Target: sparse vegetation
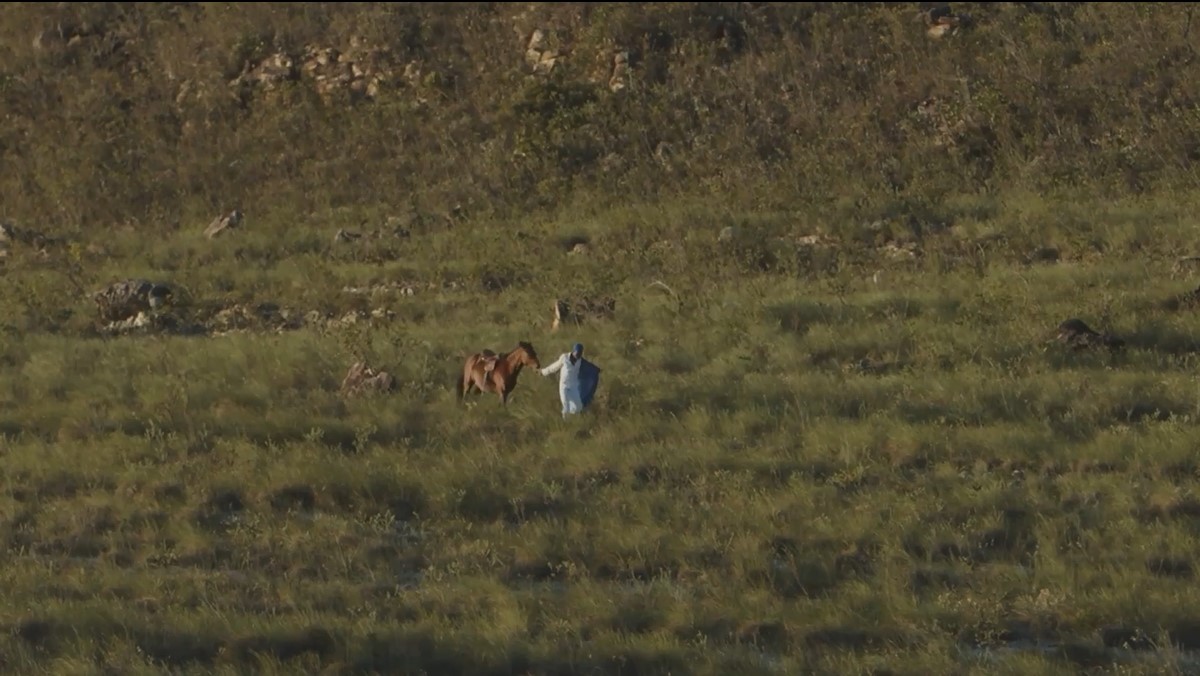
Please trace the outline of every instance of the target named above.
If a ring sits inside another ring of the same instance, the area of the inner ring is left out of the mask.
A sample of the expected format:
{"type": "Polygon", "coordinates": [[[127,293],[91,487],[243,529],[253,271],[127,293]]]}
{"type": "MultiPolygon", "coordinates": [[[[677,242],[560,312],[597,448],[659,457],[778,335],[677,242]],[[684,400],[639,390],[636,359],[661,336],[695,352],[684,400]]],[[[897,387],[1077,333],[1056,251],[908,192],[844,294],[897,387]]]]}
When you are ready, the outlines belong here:
{"type": "Polygon", "coordinates": [[[14,673],[795,673],[1196,673],[1200,470],[1195,454],[1200,317],[1195,310],[1200,97],[1190,6],[1164,3],[963,3],[930,28],[912,3],[343,3],[11,3],[0,19],[0,222],[0,309],[0,669],[14,673]],[[553,381],[526,370],[506,409],[486,395],[459,406],[453,386],[468,353],[529,340],[545,358],[580,340],[606,373],[592,411],[563,422],[553,381]],[[171,291],[102,316],[95,294],[121,280],[171,291]],[[238,210],[241,222],[210,238],[204,227],[238,210]]]}

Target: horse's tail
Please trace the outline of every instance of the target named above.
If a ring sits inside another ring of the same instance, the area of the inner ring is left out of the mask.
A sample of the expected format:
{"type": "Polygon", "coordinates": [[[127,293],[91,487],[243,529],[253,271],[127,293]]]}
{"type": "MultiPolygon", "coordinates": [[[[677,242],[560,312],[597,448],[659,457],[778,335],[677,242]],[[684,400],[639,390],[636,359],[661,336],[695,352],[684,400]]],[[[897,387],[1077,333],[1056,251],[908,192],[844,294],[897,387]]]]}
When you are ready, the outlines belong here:
{"type": "Polygon", "coordinates": [[[466,377],[464,367],[464,371],[459,373],[457,378],[455,387],[456,387],[457,400],[462,401],[464,397],[464,385],[466,377]]]}

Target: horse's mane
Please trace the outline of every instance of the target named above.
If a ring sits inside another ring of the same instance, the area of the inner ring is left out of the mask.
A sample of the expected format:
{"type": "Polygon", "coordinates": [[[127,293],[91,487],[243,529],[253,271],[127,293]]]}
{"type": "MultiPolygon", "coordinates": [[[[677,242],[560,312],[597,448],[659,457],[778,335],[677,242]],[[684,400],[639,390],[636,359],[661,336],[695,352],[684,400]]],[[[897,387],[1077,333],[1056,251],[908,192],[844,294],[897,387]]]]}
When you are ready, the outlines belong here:
{"type": "Polygon", "coordinates": [[[476,354],[493,357],[499,360],[505,360],[510,356],[522,350],[531,356],[536,357],[536,351],[532,344],[527,341],[519,341],[516,348],[502,352],[498,352],[485,348],[476,354]]]}

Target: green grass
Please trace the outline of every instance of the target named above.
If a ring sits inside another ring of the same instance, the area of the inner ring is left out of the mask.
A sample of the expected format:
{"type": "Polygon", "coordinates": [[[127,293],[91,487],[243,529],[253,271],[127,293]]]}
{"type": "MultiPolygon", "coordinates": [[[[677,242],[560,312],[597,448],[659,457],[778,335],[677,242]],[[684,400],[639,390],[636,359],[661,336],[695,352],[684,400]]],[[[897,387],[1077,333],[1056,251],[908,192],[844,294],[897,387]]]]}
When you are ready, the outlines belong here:
{"type": "Polygon", "coordinates": [[[856,3],[459,4],[209,3],[17,3],[0,18],[0,218],[65,241],[57,246],[6,245],[0,296],[0,665],[3,673],[852,674],[1196,673],[1200,636],[1200,467],[1193,435],[1200,417],[1200,308],[1168,301],[1196,288],[1199,270],[1176,266],[1197,242],[1197,94],[1189,8],[1156,3],[962,3],[977,19],[971,30],[933,42],[907,5],[856,3]],[[488,395],[456,403],[454,384],[466,354],[525,341],[547,362],[578,341],[605,371],[596,403],[585,415],[563,422],[555,382],[526,370],[507,408],[488,395]],[[322,102],[306,77],[269,91],[230,88],[243,64],[312,44],[348,49],[353,38],[389,50],[393,71],[374,100],[322,102]],[[210,331],[104,334],[87,293],[132,276],[178,288],[169,317],[210,331]],[[1123,353],[1072,352],[1051,340],[1060,321],[1074,317],[1127,340],[1123,353]],[[528,74],[521,42],[538,26],[570,54],[550,78],[528,74]],[[361,359],[397,377],[393,393],[347,398],[339,390],[348,367],[361,359]],[[615,314],[551,331],[553,301],[612,297],[615,314]],[[631,50],[635,84],[622,95],[607,90],[605,69],[616,47],[631,50]],[[203,226],[236,206],[247,214],[244,227],[208,241],[203,226]],[[396,230],[408,235],[333,243],[337,230],[396,230]],[[273,304],[293,325],[253,318],[259,304],[273,304]],[[918,104],[938,99],[946,118],[922,119],[918,104]],[[247,326],[229,332],[220,318],[242,312],[247,326]]]}
{"type": "MultiPolygon", "coordinates": [[[[457,269],[461,288],[370,298],[363,307],[388,306],[395,319],[352,327],[237,334],[90,336],[94,310],[82,299],[67,303],[55,325],[28,309],[25,330],[6,335],[1,382],[4,669],[19,672],[329,670],[336,673],[1054,673],[1105,664],[1124,673],[1188,672],[1199,619],[1192,610],[1200,478],[1190,439],[1197,418],[1194,333],[1200,317],[1159,301],[1192,287],[1168,272],[1196,227],[1166,202],[1143,203],[1143,210],[1046,204],[1036,212],[1082,212],[1101,253],[1026,265],[1022,252],[1048,240],[1055,229],[1022,230],[1030,203],[1002,207],[979,223],[1010,235],[1009,248],[978,252],[952,235],[927,238],[917,262],[891,262],[844,243],[823,275],[752,270],[715,244],[717,226],[686,238],[675,269],[645,263],[637,244],[605,241],[595,225],[591,257],[568,256],[551,242],[552,228],[531,228],[544,258],[502,291],[485,291],[468,256],[367,265],[326,250],[287,256],[265,248],[266,239],[239,234],[204,251],[187,232],[163,238],[142,270],[155,279],[186,280],[192,305],[274,301],[303,311],[349,308],[342,285],[457,269]],[[465,352],[528,340],[548,359],[579,339],[606,372],[596,406],[580,419],[560,420],[555,382],[526,371],[507,411],[489,396],[463,408],[454,401],[453,382],[465,352]],[[550,300],[557,280],[627,271],[609,291],[619,300],[612,318],[550,333],[550,300]],[[1128,339],[1130,348],[1116,355],[1070,352],[1047,340],[1059,321],[1074,315],[1128,339]],[[346,399],[337,391],[348,364],[360,354],[399,379],[392,395],[346,399]],[[257,269],[232,264],[233,249],[264,242],[257,269]],[[1111,647],[1142,634],[1158,648],[1121,652],[1111,647]],[[168,265],[189,248],[211,262],[168,265]],[[861,359],[892,363],[895,369],[864,373],[861,359]],[[680,300],[646,286],[661,277],[680,300]]],[[[65,278],[19,250],[8,261],[17,284],[69,293],[65,278]]],[[[673,209],[625,208],[610,219],[650,219],[673,209]]],[[[97,282],[120,269],[119,256],[86,268],[97,282]]],[[[454,235],[429,235],[424,246],[438,252],[454,235]]],[[[762,227],[783,227],[783,217],[763,214],[762,227]]],[[[303,234],[275,251],[302,249],[303,234]]]]}

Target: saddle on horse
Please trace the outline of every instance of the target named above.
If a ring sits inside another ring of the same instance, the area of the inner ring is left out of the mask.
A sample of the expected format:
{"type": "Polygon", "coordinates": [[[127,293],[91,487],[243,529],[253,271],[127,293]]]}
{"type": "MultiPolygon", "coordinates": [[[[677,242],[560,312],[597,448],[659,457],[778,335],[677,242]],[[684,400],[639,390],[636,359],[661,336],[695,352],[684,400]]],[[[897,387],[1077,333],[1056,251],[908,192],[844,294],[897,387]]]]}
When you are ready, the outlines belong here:
{"type": "Polygon", "coordinates": [[[498,355],[490,350],[484,350],[482,353],[482,358],[484,373],[483,372],[484,381],[486,382],[490,380],[490,376],[498,361],[498,355]]]}

